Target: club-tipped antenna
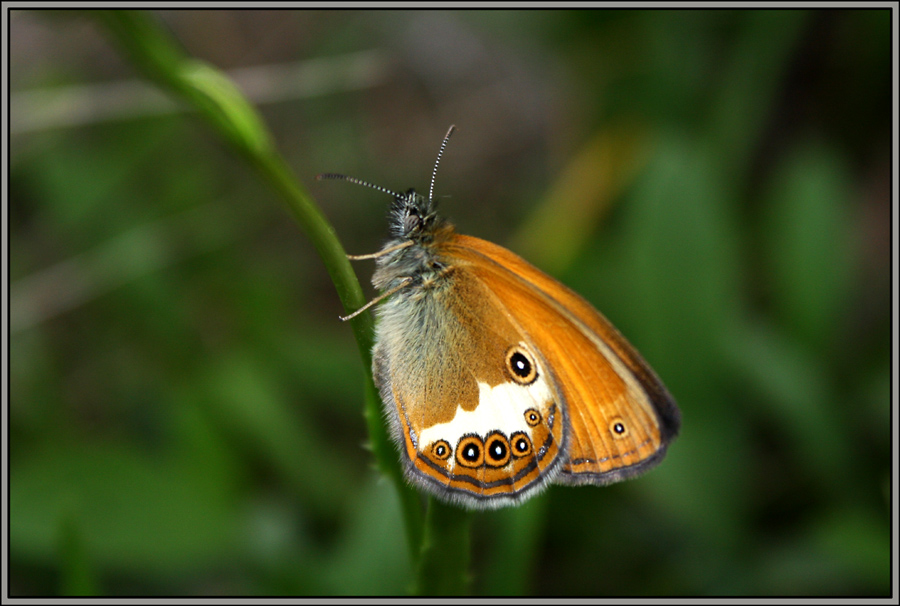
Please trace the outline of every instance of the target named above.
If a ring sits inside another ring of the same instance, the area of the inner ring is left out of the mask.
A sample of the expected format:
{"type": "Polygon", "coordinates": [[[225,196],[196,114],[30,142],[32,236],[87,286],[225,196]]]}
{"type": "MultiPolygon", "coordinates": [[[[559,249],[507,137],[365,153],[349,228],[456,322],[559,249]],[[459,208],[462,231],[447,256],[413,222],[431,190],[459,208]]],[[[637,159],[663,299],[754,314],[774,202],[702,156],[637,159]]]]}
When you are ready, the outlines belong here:
{"type": "Polygon", "coordinates": [[[390,195],[395,198],[399,197],[399,194],[381,186],[376,185],[360,179],[341,174],[331,173],[325,173],[317,175],[316,180],[342,180],[374,189],[390,195]]]}
{"type": "Polygon", "coordinates": [[[456,128],[455,125],[451,125],[448,130],[442,142],[434,165],[432,177],[429,192],[429,201],[433,201],[433,192],[437,169],[441,158],[449,139],[456,128]]]}

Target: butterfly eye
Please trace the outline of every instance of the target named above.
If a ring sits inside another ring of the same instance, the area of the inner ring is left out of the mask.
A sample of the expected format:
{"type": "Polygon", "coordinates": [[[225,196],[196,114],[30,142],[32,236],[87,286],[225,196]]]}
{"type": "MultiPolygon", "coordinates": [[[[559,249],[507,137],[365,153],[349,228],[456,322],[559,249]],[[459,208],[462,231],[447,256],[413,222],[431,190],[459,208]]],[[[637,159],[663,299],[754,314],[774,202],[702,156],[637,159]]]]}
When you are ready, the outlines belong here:
{"type": "Polygon", "coordinates": [[[432,445],[432,455],[439,460],[444,460],[448,459],[451,453],[451,449],[449,443],[444,440],[440,440],[432,445]]]}
{"type": "Polygon", "coordinates": [[[522,432],[518,432],[511,435],[510,442],[513,456],[519,458],[529,456],[532,452],[532,445],[530,440],[526,434],[522,432]]]}
{"type": "Polygon", "coordinates": [[[534,427],[540,424],[542,420],[540,413],[536,409],[530,408],[525,411],[525,418],[526,422],[529,426],[534,427]]]}
{"type": "Polygon", "coordinates": [[[470,435],[462,437],[457,445],[456,454],[456,459],[459,464],[465,467],[475,468],[481,466],[484,462],[484,444],[478,436],[470,435]]]}
{"type": "Polygon", "coordinates": [[[513,380],[522,385],[527,385],[535,381],[537,377],[537,368],[530,354],[523,348],[519,346],[513,346],[508,351],[506,355],[506,366],[513,380]]]}
{"type": "Polygon", "coordinates": [[[503,467],[509,462],[510,456],[510,449],[508,441],[502,433],[498,432],[494,432],[488,436],[485,442],[485,457],[488,465],[494,467],[503,467]]]}
{"type": "Polygon", "coordinates": [[[622,438],[628,436],[628,431],[627,427],[621,418],[617,417],[611,421],[609,427],[610,431],[615,438],[622,438]]]}

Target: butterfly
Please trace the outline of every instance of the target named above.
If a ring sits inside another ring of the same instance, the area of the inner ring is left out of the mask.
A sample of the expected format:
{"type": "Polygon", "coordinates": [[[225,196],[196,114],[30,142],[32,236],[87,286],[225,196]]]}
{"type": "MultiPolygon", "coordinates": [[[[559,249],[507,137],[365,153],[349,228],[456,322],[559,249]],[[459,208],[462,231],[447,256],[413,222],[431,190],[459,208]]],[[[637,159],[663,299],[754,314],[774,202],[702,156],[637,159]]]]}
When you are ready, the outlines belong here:
{"type": "Polygon", "coordinates": [[[501,246],[456,232],[453,226],[436,212],[434,181],[440,158],[455,127],[451,126],[442,142],[434,167],[428,198],[411,189],[401,194],[351,177],[331,173],[319,175],[318,179],[340,179],[370,187],[394,196],[390,214],[391,240],[377,253],[349,258],[376,260],[372,283],[382,294],[344,319],[349,319],[379,302],[372,369],[408,481],[442,500],[470,508],[492,508],[518,504],[551,484],[607,484],[639,475],[659,463],[681,426],[677,404],[652,369],[609,321],[579,295],[501,246]]]}

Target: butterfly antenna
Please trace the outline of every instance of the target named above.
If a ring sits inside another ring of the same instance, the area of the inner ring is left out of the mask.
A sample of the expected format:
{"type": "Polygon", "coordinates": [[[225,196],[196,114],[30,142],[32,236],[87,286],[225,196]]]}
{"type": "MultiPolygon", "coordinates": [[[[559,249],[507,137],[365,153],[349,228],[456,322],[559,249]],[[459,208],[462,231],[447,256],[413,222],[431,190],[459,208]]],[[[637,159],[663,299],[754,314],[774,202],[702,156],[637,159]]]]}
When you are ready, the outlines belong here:
{"type": "Polygon", "coordinates": [[[400,195],[386,188],[352,177],[341,174],[329,173],[318,174],[316,178],[318,180],[342,180],[374,189],[390,195],[396,198],[400,195]]]}
{"type": "Polygon", "coordinates": [[[436,159],[433,171],[429,193],[429,201],[433,201],[433,192],[437,169],[441,158],[449,139],[456,128],[455,125],[451,125],[444,138],[441,145],[436,159]]]}

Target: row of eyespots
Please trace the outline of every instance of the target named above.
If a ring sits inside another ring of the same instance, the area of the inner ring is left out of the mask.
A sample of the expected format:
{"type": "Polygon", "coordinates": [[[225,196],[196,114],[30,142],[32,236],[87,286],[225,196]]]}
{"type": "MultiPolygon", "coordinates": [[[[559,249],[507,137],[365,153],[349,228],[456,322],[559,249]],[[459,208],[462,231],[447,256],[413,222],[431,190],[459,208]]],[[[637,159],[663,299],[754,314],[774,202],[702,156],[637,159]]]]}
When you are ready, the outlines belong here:
{"type": "MultiPolygon", "coordinates": [[[[530,456],[533,452],[533,446],[531,440],[527,434],[521,431],[515,432],[508,438],[501,431],[493,431],[484,439],[476,435],[471,434],[463,436],[456,445],[456,461],[464,467],[477,468],[485,464],[490,467],[504,467],[509,463],[511,458],[521,458],[530,456]]],[[[432,445],[432,455],[439,460],[445,460],[449,459],[453,451],[449,443],[445,440],[439,440],[432,445]]],[[[533,427],[541,423],[542,417],[536,409],[528,409],[525,413],[526,424],[533,427]]]]}

